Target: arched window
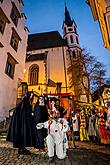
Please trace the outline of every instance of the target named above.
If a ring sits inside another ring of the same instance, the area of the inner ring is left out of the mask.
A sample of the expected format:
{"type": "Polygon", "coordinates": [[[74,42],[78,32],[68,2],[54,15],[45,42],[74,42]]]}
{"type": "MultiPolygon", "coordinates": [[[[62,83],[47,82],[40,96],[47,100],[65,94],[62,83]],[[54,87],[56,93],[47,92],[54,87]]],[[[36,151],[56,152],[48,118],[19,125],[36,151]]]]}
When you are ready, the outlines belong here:
{"type": "Polygon", "coordinates": [[[77,35],[77,31],[75,26],[74,25],[74,30],[77,35]]]}
{"type": "Polygon", "coordinates": [[[70,37],[71,43],[73,43],[73,36],[71,34],[70,37]]]}
{"type": "Polygon", "coordinates": [[[38,81],[39,71],[39,66],[36,64],[32,64],[34,65],[30,66],[29,71],[29,85],[38,85],[38,81]]]}
{"type": "Polygon", "coordinates": [[[64,27],[64,34],[66,34],[66,27],[64,27]]]}
{"type": "Polygon", "coordinates": [[[78,37],[76,35],[76,43],[79,44],[78,37]]]}
{"type": "Polygon", "coordinates": [[[72,54],[74,59],[75,57],[76,59],[76,54],[74,50],[73,50],[72,54]]]}

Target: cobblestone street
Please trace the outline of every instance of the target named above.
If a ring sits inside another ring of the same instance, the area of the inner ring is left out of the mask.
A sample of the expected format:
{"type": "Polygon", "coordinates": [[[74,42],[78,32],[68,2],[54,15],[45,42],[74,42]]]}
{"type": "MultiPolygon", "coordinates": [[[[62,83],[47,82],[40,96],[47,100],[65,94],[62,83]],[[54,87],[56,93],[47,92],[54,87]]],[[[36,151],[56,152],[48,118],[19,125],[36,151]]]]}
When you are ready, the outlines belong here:
{"type": "MultiPolygon", "coordinates": [[[[69,152],[68,157],[64,160],[59,160],[56,158],[53,164],[52,162],[51,164],[65,165],[109,165],[110,157],[110,148],[108,147],[96,145],[89,143],[76,142],[76,148],[70,149],[69,152]]],[[[31,155],[18,155],[17,150],[18,149],[13,148],[12,144],[9,143],[4,141],[1,141],[0,144],[0,164],[7,165],[43,165],[48,164],[48,161],[44,159],[44,153],[36,151],[37,150],[33,148],[29,148],[30,152],[31,150],[31,155]]]]}

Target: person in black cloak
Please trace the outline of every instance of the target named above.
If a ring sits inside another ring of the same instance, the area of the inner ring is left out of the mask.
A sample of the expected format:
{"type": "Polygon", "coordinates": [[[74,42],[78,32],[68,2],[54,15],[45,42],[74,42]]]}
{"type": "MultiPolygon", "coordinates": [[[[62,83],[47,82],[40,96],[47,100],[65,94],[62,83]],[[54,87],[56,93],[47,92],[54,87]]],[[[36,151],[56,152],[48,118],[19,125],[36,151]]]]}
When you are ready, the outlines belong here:
{"type": "Polygon", "coordinates": [[[40,128],[40,123],[43,123],[47,121],[48,119],[48,110],[46,104],[46,100],[43,96],[39,96],[37,101],[34,107],[34,117],[35,125],[37,125],[36,130],[37,134],[38,142],[35,147],[35,148],[40,149],[44,149],[44,140],[47,135],[47,129],[43,128],[40,128]]]}
{"type": "Polygon", "coordinates": [[[34,120],[32,113],[32,108],[31,104],[33,96],[33,93],[31,92],[27,92],[23,99],[16,107],[15,111],[13,113],[10,123],[8,131],[6,140],[12,142],[14,147],[18,148],[18,154],[30,154],[30,151],[25,148],[26,147],[30,147],[35,146],[37,142],[36,139],[36,132],[34,120]]]}

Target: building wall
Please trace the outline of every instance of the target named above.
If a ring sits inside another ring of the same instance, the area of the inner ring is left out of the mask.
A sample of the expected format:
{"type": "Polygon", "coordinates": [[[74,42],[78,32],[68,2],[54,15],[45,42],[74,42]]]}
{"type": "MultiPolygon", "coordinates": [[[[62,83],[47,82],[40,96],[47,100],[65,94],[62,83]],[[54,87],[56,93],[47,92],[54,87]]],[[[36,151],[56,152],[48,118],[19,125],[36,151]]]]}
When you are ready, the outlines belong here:
{"type": "Polygon", "coordinates": [[[56,87],[48,86],[46,92],[46,85],[41,85],[48,82],[48,79],[52,79],[51,80],[56,83],[59,82],[63,83],[62,84],[61,88],[62,86],[61,92],[67,92],[66,89],[66,80],[68,86],[68,78],[69,77],[65,77],[65,73],[67,75],[66,67],[67,63],[66,62],[66,48],[64,47],[58,47],[54,48],[51,48],[39,50],[34,50],[36,51],[27,52],[30,54],[36,54],[48,52],[47,55],[47,79],[45,82],[45,71],[44,62],[42,61],[38,61],[26,62],[25,67],[26,71],[24,77],[24,81],[28,82],[29,74],[29,68],[32,64],[36,64],[38,65],[40,69],[39,70],[39,84],[36,86],[29,86],[30,91],[32,89],[38,93],[41,94],[42,92],[45,93],[55,93],[56,91],[56,87]],[[65,60],[65,70],[64,67],[64,58],[65,60]],[[40,85],[40,89],[39,91],[39,87],[40,85]]]}
{"type": "Polygon", "coordinates": [[[94,20],[98,20],[102,34],[103,39],[104,43],[104,47],[108,49],[110,52],[110,1],[108,0],[87,0],[87,3],[90,5],[94,19],[94,20]]]}
{"type": "Polygon", "coordinates": [[[17,89],[18,81],[23,78],[23,73],[25,64],[25,60],[27,43],[28,30],[24,27],[25,16],[21,14],[22,10],[23,4],[18,1],[19,0],[13,0],[11,3],[11,0],[3,0],[2,4],[0,1],[0,6],[2,11],[3,11],[9,22],[7,22],[4,30],[4,34],[0,33],[0,43],[4,46],[1,48],[0,46],[0,120],[1,120],[5,119],[3,118],[9,115],[9,110],[15,107],[16,105],[17,93],[17,89]],[[16,62],[15,67],[14,76],[15,77],[11,78],[5,73],[5,70],[6,66],[8,55],[9,54],[13,57],[16,62]],[[18,20],[18,23],[17,28],[15,25],[12,20],[10,16],[12,8],[12,3],[13,1],[15,5],[19,12],[21,16],[18,20]],[[10,42],[12,35],[13,29],[14,27],[14,29],[20,38],[17,51],[16,52],[10,44],[10,42]]]}

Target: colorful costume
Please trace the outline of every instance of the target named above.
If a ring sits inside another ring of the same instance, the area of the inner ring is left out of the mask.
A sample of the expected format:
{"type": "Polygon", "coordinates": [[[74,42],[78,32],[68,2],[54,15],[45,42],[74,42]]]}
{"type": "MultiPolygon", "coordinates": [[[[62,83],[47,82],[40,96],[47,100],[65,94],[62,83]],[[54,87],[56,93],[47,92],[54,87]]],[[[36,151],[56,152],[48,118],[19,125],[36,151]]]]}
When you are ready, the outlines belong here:
{"type": "Polygon", "coordinates": [[[110,144],[110,135],[107,129],[106,128],[105,122],[106,123],[105,121],[104,114],[105,113],[101,112],[99,117],[99,121],[98,126],[99,124],[99,131],[100,135],[101,143],[106,144],[110,144]]]}
{"type": "Polygon", "coordinates": [[[96,114],[92,114],[92,115],[89,120],[89,124],[88,131],[89,138],[90,140],[95,142],[99,140],[99,133],[97,124],[98,118],[96,114]]]}
{"type": "Polygon", "coordinates": [[[86,127],[86,120],[85,113],[82,111],[80,115],[80,140],[83,141],[88,141],[89,139],[86,127]]]}

